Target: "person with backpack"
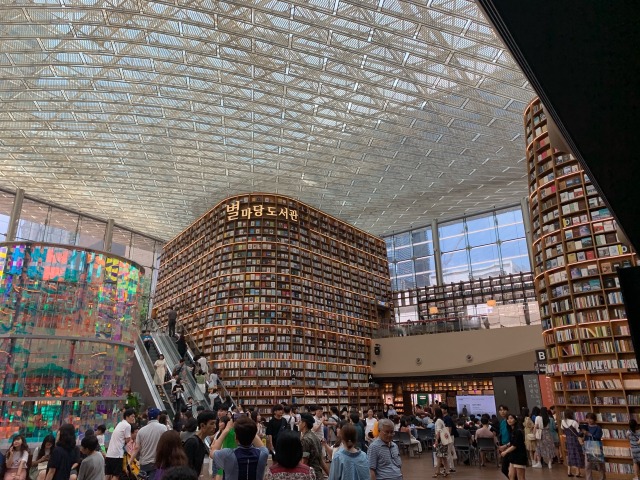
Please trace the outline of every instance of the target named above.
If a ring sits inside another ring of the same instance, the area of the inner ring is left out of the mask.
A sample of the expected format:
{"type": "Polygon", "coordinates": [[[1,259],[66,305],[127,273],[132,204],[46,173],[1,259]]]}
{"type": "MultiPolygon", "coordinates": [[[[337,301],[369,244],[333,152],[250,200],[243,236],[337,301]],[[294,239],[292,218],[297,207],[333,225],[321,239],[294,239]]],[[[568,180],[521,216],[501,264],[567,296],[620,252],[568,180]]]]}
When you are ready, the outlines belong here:
{"type": "Polygon", "coordinates": [[[211,447],[211,457],[216,467],[223,470],[225,480],[262,480],[266,469],[269,452],[257,435],[257,424],[249,417],[243,414],[235,422],[230,418],[221,434],[214,442],[211,447]],[[233,427],[239,447],[233,448],[222,448],[225,438],[233,427]]]}
{"type": "Polygon", "coordinates": [[[183,447],[188,460],[189,466],[195,471],[197,475],[200,475],[204,461],[204,459],[208,452],[208,448],[204,442],[206,438],[210,436],[215,432],[216,424],[216,412],[205,410],[200,413],[197,418],[198,426],[198,430],[196,434],[190,437],[184,442],[183,447]]]}
{"type": "Polygon", "coordinates": [[[283,417],[284,411],[284,407],[280,404],[276,404],[272,410],[273,416],[269,421],[266,429],[267,443],[267,447],[272,456],[276,448],[274,448],[277,443],[277,439],[280,432],[286,430],[291,430],[290,426],[283,417]]]}
{"type": "Polygon", "coordinates": [[[289,424],[290,430],[295,431],[297,430],[297,422],[295,417],[291,412],[291,407],[288,405],[283,405],[284,413],[283,417],[288,424],[289,424]]]}

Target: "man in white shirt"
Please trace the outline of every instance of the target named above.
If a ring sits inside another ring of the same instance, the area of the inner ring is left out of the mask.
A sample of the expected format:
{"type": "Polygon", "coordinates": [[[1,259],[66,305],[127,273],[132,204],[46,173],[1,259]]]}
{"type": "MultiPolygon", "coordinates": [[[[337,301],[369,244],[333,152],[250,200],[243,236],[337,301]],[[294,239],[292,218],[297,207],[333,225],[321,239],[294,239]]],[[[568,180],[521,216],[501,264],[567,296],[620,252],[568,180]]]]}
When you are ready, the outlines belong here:
{"type": "Polygon", "coordinates": [[[131,425],[135,423],[135,410],[130,408],[124,411],[123,419],[115,428],[111,436],[106,455],[105,462],[105,480],[118,480],[121,473],[124,453],[124,448],[126,444],[130,439],[131,435],[131,425]]]}
{"type": "Polygon", "coordinates": [[[369,434],[370,432],[374,432],[374,430],[377,430],[376,427],[378,423],[377,419],[374,416],[374,411],[370,408],[367,413],[367,417],[365,419],[365,440],[370,441],[369,434]]]}
{"type": "Polygon", "coordinates": [[[317,436],[321,443],[324,441],[324,421],[323,408],[318,406],[316,409],[314,419],[314,425],[312,429],[313,433],[317,436]]]}

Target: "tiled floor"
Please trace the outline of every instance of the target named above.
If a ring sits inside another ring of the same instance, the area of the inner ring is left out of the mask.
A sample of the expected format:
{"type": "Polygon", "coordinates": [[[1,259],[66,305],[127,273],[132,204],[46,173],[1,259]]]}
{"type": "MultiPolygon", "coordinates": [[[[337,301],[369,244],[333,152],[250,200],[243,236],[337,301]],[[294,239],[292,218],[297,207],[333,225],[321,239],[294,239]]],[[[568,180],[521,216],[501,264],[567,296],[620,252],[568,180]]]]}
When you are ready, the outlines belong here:
{"type": "MultiPolygon", "coordinates": [[[[411,458],[406,455],[402,455],[403,465],[403,474],[404,480],[425,480],[430,479],[433,474],[434,469],[430,452],[423,454],[422,457],[411,458]]],[[[456,472],[449,475],[448,480],[474,480],[478,479],[497,480],[506,480],[506,478],[495,465],[495,464],[481,468],[477,466],[466,466],[461,463],[456,466],[456,472]]],[[[544,468],[540,469],[526,468],[526,480],[568,480],[566,469],[563,465],[553,465],[553,469],[544,468]]],[[[599,480],[599,473],[594,472],[594,480],[599,480]]]]}

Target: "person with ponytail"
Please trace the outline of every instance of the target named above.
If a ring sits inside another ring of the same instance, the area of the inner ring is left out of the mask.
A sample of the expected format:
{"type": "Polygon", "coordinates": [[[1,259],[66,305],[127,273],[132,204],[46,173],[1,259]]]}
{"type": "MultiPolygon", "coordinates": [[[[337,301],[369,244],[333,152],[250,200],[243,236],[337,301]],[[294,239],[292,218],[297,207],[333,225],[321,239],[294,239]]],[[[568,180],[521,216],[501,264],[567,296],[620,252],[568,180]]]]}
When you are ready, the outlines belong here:
{"type": "Polygon", "coordinates": [[[343,425],[339,433],[342,443],[343,448],[337,451],[333,458],[329,474],[329,480],[370,480],[369,464],[367,456],[361,449],[357,448],[358,443],[357,432],[353,424],[347,424],[343,425]]]}

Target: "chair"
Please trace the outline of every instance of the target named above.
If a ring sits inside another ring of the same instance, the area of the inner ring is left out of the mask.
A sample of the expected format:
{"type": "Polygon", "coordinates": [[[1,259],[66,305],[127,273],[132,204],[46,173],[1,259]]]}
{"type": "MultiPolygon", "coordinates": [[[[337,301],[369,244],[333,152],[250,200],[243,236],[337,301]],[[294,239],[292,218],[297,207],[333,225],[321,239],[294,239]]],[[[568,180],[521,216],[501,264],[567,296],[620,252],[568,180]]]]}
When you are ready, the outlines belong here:
{"type": "Polygon", "coordinates": [[[413,454],[418,453],[416,454],[421,455],[421,453],[416,447],[419,445],[411,443],[411,437],[409,433],[405,432],[396,432],[398,435],[398,439],[400,444],[405,451],[411,456],[416,456],[413,454]]]}
{"type": "Polygon", "coordinates": [[[457,464],[459,464],[460,458],[463,457],[463,461],[469,461],[469,464],[473,464],[474,457],[473,450],[470,445],[468,437],[454,437],[454,447],[456,451],[457,457],[457,464]]]}
{"type": "Polygon", "coordinates": [[[402,441],[400,437],[400,432],[396,431],[394,434],[393,438],[393,442],[398,446],[400,453],[402,453],[406,450],[408,453],[408,450],[402,441]]]}
{"type": "Polygon", "coordinates": [[[496,467],[500,466],[499,465],[499,459],[498,450],[494,438],[476,438],[477,445],[477,449],[480,459],[480,453],[484,453],[486,454],[493,455],[496,463],[496,467]]]}
{"type": "Polygon", "coordinates": [[[426,428],[428,429],[418,429],[417,434],[418,432],[418,440],[422,442],[424,451],[429,449],[432,448],[434,441],[434,437],[435,433],[433,429],[426,428]]]}

